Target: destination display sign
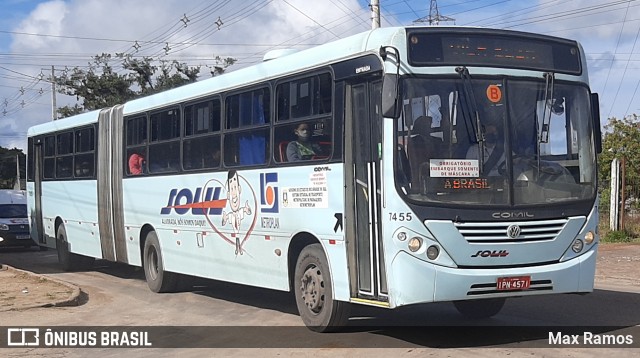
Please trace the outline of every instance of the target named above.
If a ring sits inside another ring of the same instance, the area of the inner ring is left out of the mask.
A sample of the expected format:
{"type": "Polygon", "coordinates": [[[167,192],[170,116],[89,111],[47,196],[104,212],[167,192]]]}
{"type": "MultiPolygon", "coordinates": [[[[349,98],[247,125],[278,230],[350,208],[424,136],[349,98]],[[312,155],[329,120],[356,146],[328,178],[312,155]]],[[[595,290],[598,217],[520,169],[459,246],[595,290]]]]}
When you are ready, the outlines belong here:
{"type": "Polygon", "coordinates": [[[501,67],[555,72],[578,75],[582,73],[579,48],[576,42],[557,38],[536,36],[524,34],[520,35],[484,31],[464,32],[456,31],[438,32],[423,30],[408,31],[408,41],[409,63],[413,66],[442,66],[446,65],[461,66],[501,67]]]}

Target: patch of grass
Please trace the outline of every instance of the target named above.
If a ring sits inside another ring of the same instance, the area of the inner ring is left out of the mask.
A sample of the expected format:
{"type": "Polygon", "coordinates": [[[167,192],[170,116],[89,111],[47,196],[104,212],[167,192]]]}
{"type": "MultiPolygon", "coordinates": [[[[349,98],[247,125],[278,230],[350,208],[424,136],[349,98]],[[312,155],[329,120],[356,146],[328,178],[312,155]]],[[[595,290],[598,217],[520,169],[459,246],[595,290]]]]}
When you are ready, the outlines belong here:
{"type": "Polygon", "coordinates": [[[633,237],[630,234],[630,233],[625,230],[615,230],[607,232],[602,238],[602,241],[606,243],[629,243],[633,241],[633,237]]]}
{"type": "Polygon", "coordinates": [[[640,215],[625,215],[624,226],[624,230],[611,230],[609,226],[609,213],[601,211],[598,231],[599,231],[602,244],[603,243],[640,243],[640,215]]]}

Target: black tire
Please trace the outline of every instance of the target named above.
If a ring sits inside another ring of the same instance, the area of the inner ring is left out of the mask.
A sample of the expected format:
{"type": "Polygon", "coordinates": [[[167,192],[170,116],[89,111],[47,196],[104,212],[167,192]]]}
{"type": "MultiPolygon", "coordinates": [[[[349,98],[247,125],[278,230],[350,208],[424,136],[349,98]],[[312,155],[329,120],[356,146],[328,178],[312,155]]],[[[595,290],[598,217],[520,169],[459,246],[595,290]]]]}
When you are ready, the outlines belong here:
{"type": "Polygon", "coordinates": [[[164,270],[164,264],[160,245],[155,231],[150,231],[146,237],[143,253],[143,264],[146,281],[150,290],[157,293],[170,292],[175,292],[177,285],[177,275],[174,273],[168,272],[164,270]]]}
{"type": "Polygon", "coordinates": [[[491,299],[472,300],[462,301],[453,301],[454,305],[458,311],[460,313],[467,318],[474,319],[482,319],[491,317],[499,313],[507,300],[504,298],[493,298],[491,299]]]}
{"type": "Polygon", "coordinates": [[[300,254],[297,261],[294,274],[293,289],[299,314],[305,324],[311,331],[324,332],[336,331],[347,323],[349,316],[349,303],[333,300],[332,281],[329,269],[328,262],[320,244],[313,244],[304,248],[300,254]]]}
{"type": "Polygon", "coordinates": [[[75,271],[88,270],[93,266],[94,258],[69,252],[69,243],[68,245],[66,230],[64,225],[60,225],[57,230],[56,235],[56,241],[58,260],[61,266],[64,271],[75,271]]]}

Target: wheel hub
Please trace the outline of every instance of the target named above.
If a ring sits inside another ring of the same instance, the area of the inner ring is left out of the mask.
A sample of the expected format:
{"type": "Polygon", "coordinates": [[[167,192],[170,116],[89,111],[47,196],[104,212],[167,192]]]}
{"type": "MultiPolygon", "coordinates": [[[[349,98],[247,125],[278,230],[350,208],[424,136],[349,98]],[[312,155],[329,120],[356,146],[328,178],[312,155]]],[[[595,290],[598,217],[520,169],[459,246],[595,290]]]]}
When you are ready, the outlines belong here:
{"type": "Polygon", "coordinates": [[[324,302],[324,283],[322,273],[318,267],[314,266],[308,268],[303,275],[301,281],[301,291],[303,300],[308,309],[315,313],[319,313],[322,309],[324,302]]]}

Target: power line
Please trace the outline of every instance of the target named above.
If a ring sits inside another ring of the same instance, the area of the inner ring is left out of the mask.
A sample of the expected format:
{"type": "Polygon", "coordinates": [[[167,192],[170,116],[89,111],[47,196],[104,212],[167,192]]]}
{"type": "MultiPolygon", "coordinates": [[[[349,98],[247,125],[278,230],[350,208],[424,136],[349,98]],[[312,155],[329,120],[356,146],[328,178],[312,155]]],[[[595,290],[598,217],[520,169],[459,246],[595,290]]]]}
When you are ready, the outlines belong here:
{"type": "Polygon", "coordinates": [[[285,3],[292,8],[303,15],[304,16],[333,35],[337,38],[339,38],[339,36],[334,33],[323,25],[319,23],[315,20],[309,16],[304,12],[300,10],[294,6],[290,4],[287,0],[283,0],[284,4],[285,3]]]}
{"type": "MultiPolygon", "coordinates": [[[[621,27],[617,42],[616,44],[616,48],[614,54],[614,58],[619,47],[621,40],[624,27],[624,22],[623,20],[623,24],[621,27]]],[[[613,60],[608,71],[603,90],[603,93],[606,93],[606,88],[610,77],[611,69],[613,65],[613,60]]],[[[631,2],[629,1],[627,5],[627,8],[625,12],[624,19],[625,21],[628,13],[629,6],[631,2]]],[[[614,102],[612,102],[611,108],[609,113],[609,117],[613,108],[613,104],[615,103],[615,99],[614,97],[614,102]]]]}
{"type": "MultiPolygon", "coordinates": [[[[637,42],[640,35],[640,27],[638,27],[638,29],[632,48],[631,53],[626,63],[625,68],[623,72],[622,78],[625,78],[629,65],[631,61],[631,57],[636,47],[637,42]]],[[[620,90],[622,86],[622,81],[620,81],[610,109],[608,117],[610,118],[616,101],[618,97],[620,90]]],[[[621,30],[621,34],[624,28],[624,23],[621,30]]],[[[627,111],[623,117],[625,117],[628,113],[627,111]]],[[[613,66],[613,62],[612,60],[611,66],[613,66]]],[[[618,48],[619,47],[616,47],[616,53],[618,48]]],[[[625,15],[625,20],[626,18],[626,13],[625,15]]],[[[606,83],[605,86],[606,88],[606,83]]]]}
{"type": "MultiPolygon", "coordinates": [[[[550,15],[543,15],[535,16],[519,20],[510,20],[502,22],[504,23],[516,23],[509,26],[502,26],[503,29],[506,29],[531,24],[549,21],[554,20],[561,18],[574,18],[576,14],[592,12],[614,6],[620,5],[626,2],[637,1],[635,0],[622,0],[615,3],[597,5],[583,8],[579,10],[569,10],[560,12],[556,12],[550,15]]],[[[599,15],[601,12],[598,12],[599,15]]]]}

